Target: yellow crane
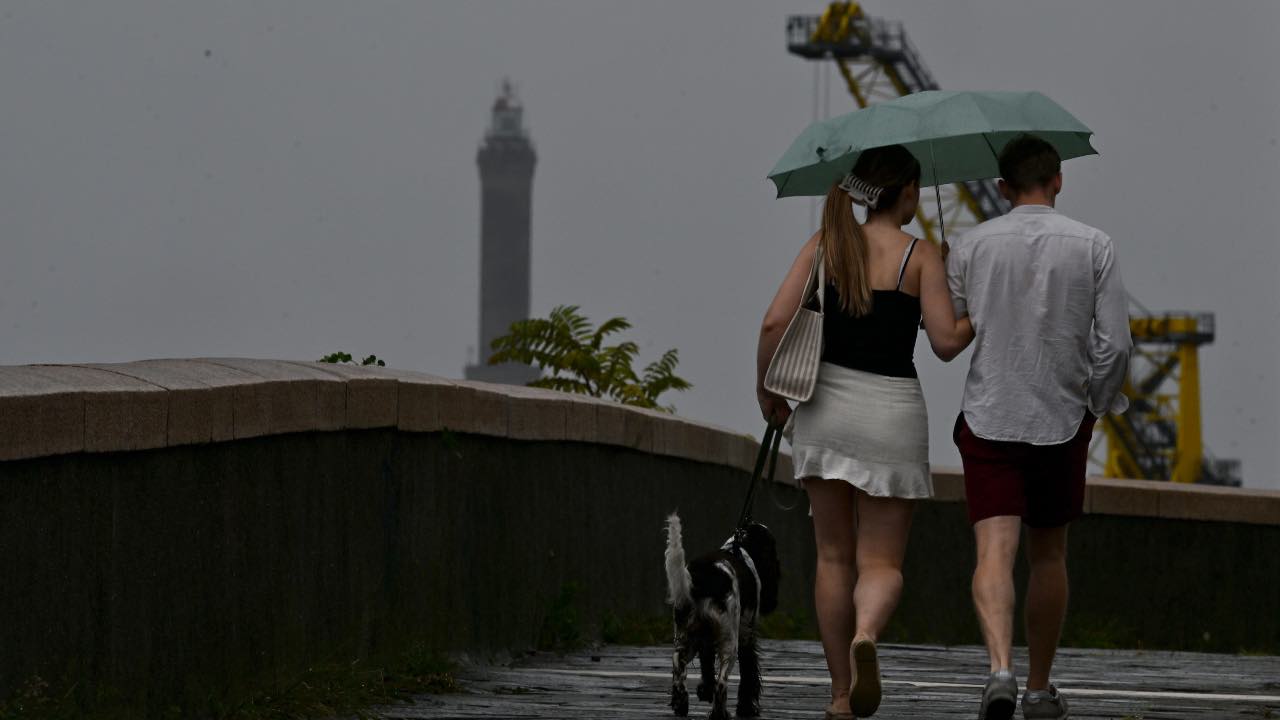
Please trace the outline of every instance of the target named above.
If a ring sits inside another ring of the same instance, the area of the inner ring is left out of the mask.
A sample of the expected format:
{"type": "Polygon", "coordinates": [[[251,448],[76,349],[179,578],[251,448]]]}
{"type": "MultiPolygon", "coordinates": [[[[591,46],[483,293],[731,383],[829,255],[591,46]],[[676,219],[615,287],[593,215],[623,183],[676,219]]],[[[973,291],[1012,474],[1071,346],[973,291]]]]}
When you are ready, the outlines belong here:
{"type": "MultiPolygon", "coordinates": [[[[1156,315],[1143,309],[1141,315],[1130,315],[1135,351],[1124,393],[1131,398],[1131,410],[1122,416],[1109,415],[1099,426],[1108,446],[1103,470],[1107,476],[1240,485],[1240,467],[1238,461],[1213,459],[1204,450],[1201,437],[1198,349],[1214,339],[1213,315],[1184,313],[1156,315]]],[[[833,61],[859,109],[875,102],[939,87],[900,23],[867,16],[858,2],[831,2],[820,16],[789,16],[786,27],[788,52],[809,60],[833,61]]],[[[961,182],[942,189],[941,217],[947,228],[961,230],[1007,212],[1009,207],[993,181],[961,182]]],[[[938,243],[938,213],[932,203],[922,203],[916,218],[925,237],[938,243]]]]}
{"type": "MultiPolygon", "coordinates": [[[[788,51],[809,60],[830,60],[834,62],[859,108],[864,108],[875,102],[925,90],[937,90],[938,86],[900,23],[867,16],[858,2],[832,2],[820,16],[794,16],[787,19],[788,51]]],[[[947,229],[959,231],[1006,212],[1010,208],[993,181],[958,182],[941,188],[941,215],[947,229]]],[[[934,203],[921,203],[916,219],[925,237],[936,243],[942,240],[938,232],[938,214],[934,203]]]]}
{"type": "Polygon", "coordinates": [[[1131,315],[1130,324],[1135,347],[1124,391],[1131,400],[1130,410],[1123,415],[1107,415],[1100,426],[1108,442],[1104,472],[1109,477],[1164,479],[1182,483],[1203,483],[1238,486],[1241,482],[1240,462],[1216,459],[1206,452],[1202,444],[1198,353],[1201,346],[1211,343],[1215,333],[1214,315],[1206,313],[1173,313],[1157,315],[1143,309],[1142,315],[1131,315]]]}

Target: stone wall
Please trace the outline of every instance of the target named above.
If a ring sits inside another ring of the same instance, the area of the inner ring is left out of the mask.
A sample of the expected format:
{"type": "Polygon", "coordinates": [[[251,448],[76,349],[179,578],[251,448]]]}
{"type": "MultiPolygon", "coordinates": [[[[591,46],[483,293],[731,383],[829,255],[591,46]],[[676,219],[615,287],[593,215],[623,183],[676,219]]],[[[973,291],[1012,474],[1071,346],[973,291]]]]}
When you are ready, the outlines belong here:
{"type": "MultiPolygon", "coordinates": [[[[87,366],[0,367],[0,698],[33,675],[76,686],[87,698],[107,687],[153,710],[187,697],[235,697],[285,680],[313,662],[382,656],[414,643],[477,655],[520,651],[546,641],[558,621],[589,638],[605,623],[657,617],[663,612],[662,519],[678,507],[690,553],[718,546],[735,521],[757,444],[749,437],[671,416],[560,393],[447,380],[419,373],[286,361],[204,358],[87,366]]],[[[1065,635],[1068,643],[1280,653],[1280,493],[1119,480],[1092,480],[1087,493],[1087,515],[1072,530],[1073,605],[1065,635]]],[[[967,591],[972,549],[958,473],[936,471],[937,499],[919,504],[906,569],[906,592],[888,639],[900,642],[978,643],[967,591]]],[[[759,493],[756,512],[779,536],[785,567],[782,607],[801,631],[812,631],[813,542],[802,494],[789,482],[759,493]]]]}

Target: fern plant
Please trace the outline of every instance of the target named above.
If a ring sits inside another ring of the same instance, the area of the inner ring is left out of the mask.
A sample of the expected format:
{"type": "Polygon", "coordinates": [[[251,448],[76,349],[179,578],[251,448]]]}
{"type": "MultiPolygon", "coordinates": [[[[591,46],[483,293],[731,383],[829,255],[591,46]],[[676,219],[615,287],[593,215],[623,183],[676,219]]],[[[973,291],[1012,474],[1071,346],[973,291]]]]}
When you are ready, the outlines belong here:
{"type": "MultiPolygon", "coordinates": [[[[351,354],[339,351],[340,352],[331,353],[321,358],[318,362],[336,364],[356,364],[351,354]]],[[[363,366],[374,366],[385,367],[385,361],[376,357],[375,355],[369,355],[362,360],[359,364],[363,366]]]]}
{"type": "Polygon", "coordinates": [[[595,327],[579,311],[579,306],[556,306],[547,318],[533,318],[512,323],[508,334],[492,341],[493,354],[488,361],[490,365],[511,362],[533,365],[552,374],[530,382],[531,386],[612,399],[623,404],[674,412],[674,405],[659,405],[658,398],[667,391],[685,391],[693,386],[675,373],[679,352],[672,348],[638,373],[632,367],[640,349],[635,342],[626,341],[605,345],[606,338],[632,327],[623,317],[614,317],[595,327]]]}

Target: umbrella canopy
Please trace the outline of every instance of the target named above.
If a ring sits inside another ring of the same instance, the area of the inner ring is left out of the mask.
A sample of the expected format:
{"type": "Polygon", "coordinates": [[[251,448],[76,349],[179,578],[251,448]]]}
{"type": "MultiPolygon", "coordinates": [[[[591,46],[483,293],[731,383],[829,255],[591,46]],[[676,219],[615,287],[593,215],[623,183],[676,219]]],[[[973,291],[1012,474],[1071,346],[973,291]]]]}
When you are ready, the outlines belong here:
{"type": "Polygon", "coordinates": [[[911,94],[812,124],[797,138],[768,175],[778,188],[778,197],[826,195],[831,186],[850,172],[863,150],[897,144],[905,146],[920,162],[922,169],[921,186],[927,186],[999,177],[997,155],[1009,141],[1023,133],[1031,133],[1053,144],[1063,160],[1096,153],[1089,141],[1092,131],[1051,99],[1038,92],[983,92],[927,91],[911,94]]]}

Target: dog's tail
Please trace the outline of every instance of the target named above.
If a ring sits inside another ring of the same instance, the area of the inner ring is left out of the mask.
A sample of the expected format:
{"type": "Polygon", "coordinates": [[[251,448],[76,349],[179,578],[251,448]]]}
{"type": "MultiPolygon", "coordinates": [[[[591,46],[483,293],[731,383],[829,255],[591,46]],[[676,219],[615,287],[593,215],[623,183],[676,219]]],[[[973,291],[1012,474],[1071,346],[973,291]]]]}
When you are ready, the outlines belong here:
{"type": "Polygon", "coordinates": [[[691,590],[692,580],[686,564],[683,546],[681,521],[677,513],[672,513],[667,519],[667,545],[665,553],[665,563],[668,585],[668,602],[677,607],[692,604],[691,590]]]}

